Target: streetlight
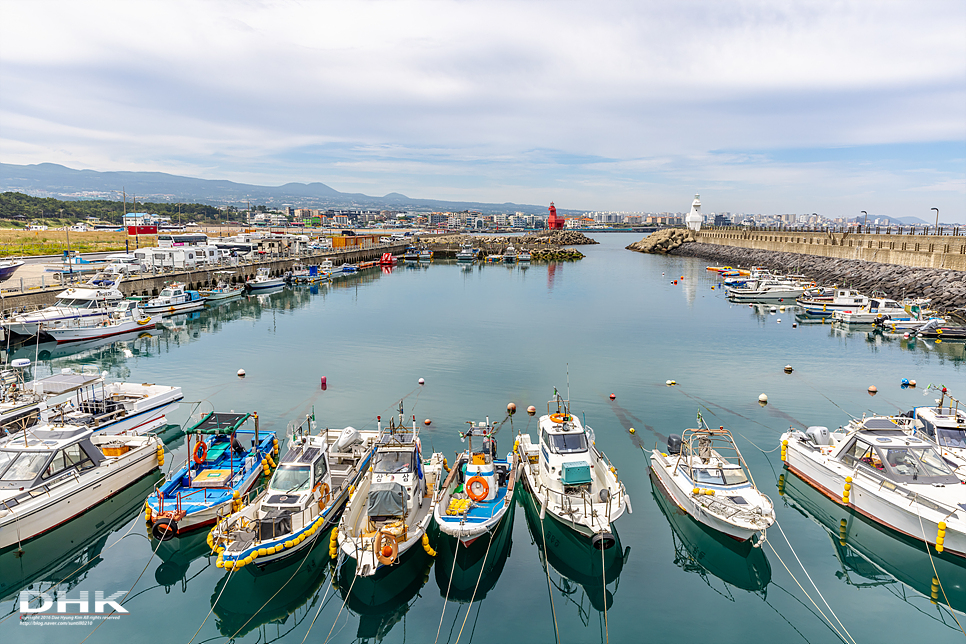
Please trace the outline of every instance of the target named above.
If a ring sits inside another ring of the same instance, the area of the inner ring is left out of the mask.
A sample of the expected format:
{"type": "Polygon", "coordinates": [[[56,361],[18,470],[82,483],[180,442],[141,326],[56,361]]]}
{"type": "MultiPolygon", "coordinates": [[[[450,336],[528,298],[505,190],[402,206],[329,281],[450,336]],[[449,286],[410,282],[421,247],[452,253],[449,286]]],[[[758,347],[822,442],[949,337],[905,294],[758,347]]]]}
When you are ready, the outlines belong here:
{"type": "Polygon", "coordinates": [[[863,211],[865,210],[859,212],[866,215],[865,216],[864,224],[863,226],[867,233],[867,223],[868,215],[867,211],[863,211]]]}
{"type": "Polygon", "coordinates": [[[932,207],[931,210],[935,210],[937,212],[936,223],[937,234],[939,234],[939,208],[932,207]]]}

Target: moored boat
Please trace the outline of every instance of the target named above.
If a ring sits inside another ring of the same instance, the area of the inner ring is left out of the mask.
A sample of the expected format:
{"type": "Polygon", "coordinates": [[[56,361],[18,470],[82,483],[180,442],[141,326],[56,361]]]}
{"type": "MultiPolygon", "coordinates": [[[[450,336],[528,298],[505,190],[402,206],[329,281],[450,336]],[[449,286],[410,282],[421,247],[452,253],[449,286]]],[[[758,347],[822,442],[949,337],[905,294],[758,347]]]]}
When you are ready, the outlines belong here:
{"type": "Polygon", "coordinates": [[[233,286],[230,281],[234,271],[218,271],[214,273],[217,280],[215,286],[207,289],[200,289],[199,293],[209,301],[226,299],[238,296],[244,292],[244,288],[240,286],[233,286]]]}
{"type": "Polygon", "coordinates": [[[65,320],[50,326],[42,326],[43,331],[59,343],[89,340],[104,338],[136,331],[149,330],[156,327],[156,320],[140,309],[137,302],[130,300],[123,300],[111,309],[108,318],[104,320],[99,320],[95,318],[80,318],[65,320]]]}
{"type": "Polygon", "coordinates": [[[36,336],[41,330],[41,324],[48,329],[68,320],[87,319],[102,321],[108,317],[111,307],[125,298],[119,287],[124,274],[103,272],[96,274],[84,284],[69,288],[58,294],[54,304],[36,311],[15,315],[2,322],[7,331],[23,336],[36,336]]]}
{"type": "Polygon", "coordinates": [[[164,316],[190,312],[204,308],[206,299],[196,290],[187,290],[183,282],[173,282],[166,285],[157,296],[149,299],[141,303],[141,309],[148,314],[164,316]]]}
{"type": "Polygon", "coordinates": [[[460,248],[456,255],[457,261],[463,263],[476,261],[478,255],[478,251],[474,247],[472,243],[464,243],[460,248]]]}
{"type": "Polygon", "coordinates": [[[246,287],[251,291],[255,291],[277,287],[284,286],[285,282],[284,276],[272,277],[270,269],[265,267],[257,268],[255,277],[246,281],[246,287]]]}
{"type": "Polygon", "coordinates": [[[853,310],[861,308],[869,303],[869,298],[852,289],[842,288],[837,288],[832,295],[817,295],[813,296],[807,293],[797,298],[796,303],[809,315],[819,317],[827,317],[832,316],[833,312],[839,310],[853,310]]]}
{"type": "Polygon", "coordinates": [[[520,252],[517,259],[518,263],[531,263],[531,254],[529,250],[523,247],[520,252]]]}

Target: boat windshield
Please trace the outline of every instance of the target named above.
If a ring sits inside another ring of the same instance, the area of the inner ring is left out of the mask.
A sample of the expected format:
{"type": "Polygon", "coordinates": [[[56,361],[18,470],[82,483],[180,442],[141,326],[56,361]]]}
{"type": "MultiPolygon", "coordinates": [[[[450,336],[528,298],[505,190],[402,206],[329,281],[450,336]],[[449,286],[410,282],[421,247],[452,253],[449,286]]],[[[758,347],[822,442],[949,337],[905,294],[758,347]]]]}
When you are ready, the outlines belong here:
{"type": "Polygon", "coordinates": [[[287,493],[307,491],[310,486],[310,466],[292,465],[282,464],[276,471],[269,486],[271,490],[287,493]]]}
{"type": "Polygon", "coordinates": [[[937,430],[939,444],[948,448],[966,448],[966,430],[960,429],[939,427],[937,430]]]}
{"type": "Polygon", "coordinates": [[[49,452],[22,452],[16,458],[7,468],[0,478],[3,481],[30,481],[36,478],[40,474],[50,455],[49,452]]]}
{"type": "Polygon", "coordinates": [[[692,470],[693,474],[693,480],[697,483],[702,483],[722,485],[732,485],[743,484],[748,480],[743,470],[739,467],[728,467],[726,468],[695,468],[692,470]]]}
{"type": "Polygon", "coordinates": [[[3,472],[16,455],[16,452],[6,452],[0,451],[0,476],[3,472]]]}
{"type": "Polygon", "coordinates": [[[888,448],[884,449],[886,462],[899,474],[904,476],[921,477],[951,476],[954,474],[935,450],[931,448],[888,448]]]}
{"type": "Polygon", "coordinates": [[[553,452],[560,454],[565,454],[582,452],[587,451],[587,443],[585,434],[581,433],[572,433],[570,434],[549,434],[550,446],[553,452]]]}
{"type": "Polygon", "coordinates": [[[165,297],[169,297],[173,295],[173,293],[171,289],[163,289],[160,294],[160,296],[165,297]]]}
{"type": "Polygon", "coordinates": [[[379,474],[387,474],[408,473],[412,471],[412,452],[388,451],[377,452],[373,472],[379,474]]]}

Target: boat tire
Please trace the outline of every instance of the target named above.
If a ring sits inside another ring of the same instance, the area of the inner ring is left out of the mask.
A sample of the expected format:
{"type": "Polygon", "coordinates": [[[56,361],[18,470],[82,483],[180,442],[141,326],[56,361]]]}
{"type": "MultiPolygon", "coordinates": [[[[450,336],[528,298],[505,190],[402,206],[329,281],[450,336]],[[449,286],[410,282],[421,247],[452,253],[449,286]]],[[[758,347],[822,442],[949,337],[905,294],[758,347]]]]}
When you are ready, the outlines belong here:
{"type": "Polygon", "coordinates": [[[614,535],[609,532],[602,532],[594,535],[591,540],[591,545],[597,550],[605,550],[614,546],[616,541],[614,535]]]}
{"type": "Polygon", "coordinates": [[[175,537],[178,529],[177,523],[173,519],[167,518],[161,518],[151,526],[151,533],[154,538],[159,541],[166,541],[175,537]]]}

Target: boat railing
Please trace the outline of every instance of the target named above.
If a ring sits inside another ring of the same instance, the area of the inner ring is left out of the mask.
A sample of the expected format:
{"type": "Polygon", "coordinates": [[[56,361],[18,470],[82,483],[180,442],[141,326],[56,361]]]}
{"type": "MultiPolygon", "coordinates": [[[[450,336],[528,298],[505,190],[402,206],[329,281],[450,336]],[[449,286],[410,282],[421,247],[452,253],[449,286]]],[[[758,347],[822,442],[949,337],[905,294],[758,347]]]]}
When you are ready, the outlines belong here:
{"type": "MultiPolygon", "coordinates": [[[[609,525],[611,518],[611,511],[614,504],[618,507],[622,504],[625,493],[624,486],[618,482],[617,494],[610,494],[609,488],[603,488],[608,490],[608,497],[606,501],[599,500],[595,501],[585,488],[580,490],[580,502],[583,516],[593,521],[594,517],[594,505],[606,504],[606,518],[609,525]]],[[[538,496],[546,495],[548,501],[554,498],[557,505],[572,512],[574,493],[570,494],[551,489],[542,483],[538,483],[538,496]]]]}
{"type": "Polygon", "coordinates": [[[905,497],[912,503],[917,503],[934,511],[944,513],[946,519],[956,514],[958,508],[950,507],[923,497],[919,494],[891,480],[860,461],[856,463],[852,473],[853,479],[860,474],[878,483],[878,487],[880,491],[884,488],[905,497]]]}

